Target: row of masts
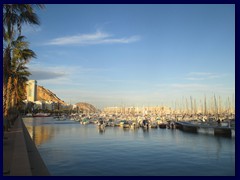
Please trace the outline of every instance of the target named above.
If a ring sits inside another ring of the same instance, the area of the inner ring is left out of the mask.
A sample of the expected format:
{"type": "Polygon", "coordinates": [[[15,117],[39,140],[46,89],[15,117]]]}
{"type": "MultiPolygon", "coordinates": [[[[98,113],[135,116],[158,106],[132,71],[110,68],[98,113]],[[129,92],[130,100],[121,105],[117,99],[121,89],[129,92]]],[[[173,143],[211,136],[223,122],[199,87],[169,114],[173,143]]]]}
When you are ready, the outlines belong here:
{"type": "Polygon", "coordinates": [[[220,96],[216,97],[215,95],[212,97],[207,101],[207,99],[205,95],[204,100],[199,100],[197,103],[197,100],[192,98],[192,96],[191,95],[189,99],[185,98],[185,103],[183,103],[181,104],[176,101],[175,100],[174,112],[189,114],[198,114],[200,113],[205,115],[210,114],[224,114],[222,113],[231,114],[235,114],[235,111],[234,96],[231,102],[229,97],[223,102],[221,97],[220,96]]]}
{"type": "Polygon", "coordinates": [[[209,114],[217,116],[225,114],[226,115],[230,115],[235,114],[235,105],[234,96],[233,96],[231,101],[229,97],[223,101],[221,97],[220,96],[216,97],[215,95],[208,99],[207,100],[206,95],[203,100],[199,100],[199,101],[191,96],[188,98],[182,98],[182,101],[176,100],[173,105],[173,102],[171,107],[161,106],[156,106],[152,107],[148,106],[146,107],[144,106],[140,107],[136,106],[127,107],[123,106],[119,107],[110,107],[104,108],[104,112],[108,113],[112,113],[131,114],[141,113],[150,114],[148,113],[157,114],[178,114],[197,115],[195,114],[209,115],[209,114]]]}

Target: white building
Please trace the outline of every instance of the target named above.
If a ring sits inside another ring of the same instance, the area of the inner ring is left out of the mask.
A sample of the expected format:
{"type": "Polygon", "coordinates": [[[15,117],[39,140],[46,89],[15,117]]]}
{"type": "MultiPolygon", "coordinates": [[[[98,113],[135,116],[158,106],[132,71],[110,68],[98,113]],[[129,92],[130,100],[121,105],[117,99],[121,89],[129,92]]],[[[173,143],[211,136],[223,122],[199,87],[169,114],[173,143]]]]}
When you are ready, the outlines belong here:
{"type": "Polygon", "coordinates": [[[37,81],[35,80],[29,80],[27,83],[26,91],[27,93],[27,100],[33,102],[37,100],[37,81]]]}
{"type": "Polygon", "coordinates": [[[34,104],[34,109],[45,109],[45,102],[41,101],[35,101],[34,104]]]}
{"type": "Polygon", "coordinates": [[[52,101],[45,101],[45,109],[50,110],[54,110],[54,104],[56,104],[52,101]]]}

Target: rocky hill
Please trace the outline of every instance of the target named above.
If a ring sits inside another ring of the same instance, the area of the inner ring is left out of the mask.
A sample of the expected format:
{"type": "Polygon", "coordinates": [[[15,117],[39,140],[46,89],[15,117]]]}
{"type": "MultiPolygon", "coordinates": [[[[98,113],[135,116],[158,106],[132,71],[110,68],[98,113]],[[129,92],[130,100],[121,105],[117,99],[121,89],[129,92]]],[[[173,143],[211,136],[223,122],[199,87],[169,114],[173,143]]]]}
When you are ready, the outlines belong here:
{"type": "Polygon", "coordinates": [[[55,94],[49,90],[45,88],[42,86],[37,86],[37,100],[50,101],[52,101],[57,103],[57,102],[64,105],[66,104],[65,102],[56,96],[56,94],[55,94]]]}
{"type": "Polygon", "coordinates": [[[84,112],[93,113],[99,111],[92,105],[84,102],[80,102],[75,104],[79,109],[79,110],[84,112]]]}
{"type": "MultiPolygon", "coordinates": [[[[57,95],[53,93],[53,92],[48,89],[43,87],[44,86],[37,86],[37,100],[48,101],[52,101],[57,103],[57,102],[61,104],[66,105],[66,103],[64,101],[57,97],[57,95]]],[[[80,111],[84,112],[93,113],[98,111],[98,109],[97,109],[92,105],[88,103],[82,102],[78,102],[80,103],[76,103],[76,105],[79,109],[80,111]]]]}

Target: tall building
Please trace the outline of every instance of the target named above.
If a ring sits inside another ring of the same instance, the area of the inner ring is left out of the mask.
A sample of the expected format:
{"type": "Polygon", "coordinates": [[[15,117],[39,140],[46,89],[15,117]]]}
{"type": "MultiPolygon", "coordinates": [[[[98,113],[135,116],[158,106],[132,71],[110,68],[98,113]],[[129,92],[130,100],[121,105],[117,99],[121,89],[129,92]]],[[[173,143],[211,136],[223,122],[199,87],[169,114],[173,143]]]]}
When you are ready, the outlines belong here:
{"type": "Polygon", "coordinates": [[[27,100],[33,102],[37,100],[37,81],[35,80],[29,80],[27,83],[26,92],[27,90],[27,100]]]}

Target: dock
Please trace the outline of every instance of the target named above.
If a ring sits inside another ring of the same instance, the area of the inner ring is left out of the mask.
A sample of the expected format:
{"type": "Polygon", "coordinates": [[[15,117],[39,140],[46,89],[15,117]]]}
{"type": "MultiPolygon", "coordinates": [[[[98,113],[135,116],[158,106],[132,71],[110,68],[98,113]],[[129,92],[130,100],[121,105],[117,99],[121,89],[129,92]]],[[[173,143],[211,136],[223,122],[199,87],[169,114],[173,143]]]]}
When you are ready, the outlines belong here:
{"type": "Polygon", "coordinates": [[[235,136],[235,128],[231,127],[220,126],[204,124],[194,124],[190,122],[178,121],[179,122],[175,122],[175,123],[178,128],[178,129],[182,130],[186,132],[197,133],[212,134],[216,136],[220,136],[231,137],[235,136]]]}

